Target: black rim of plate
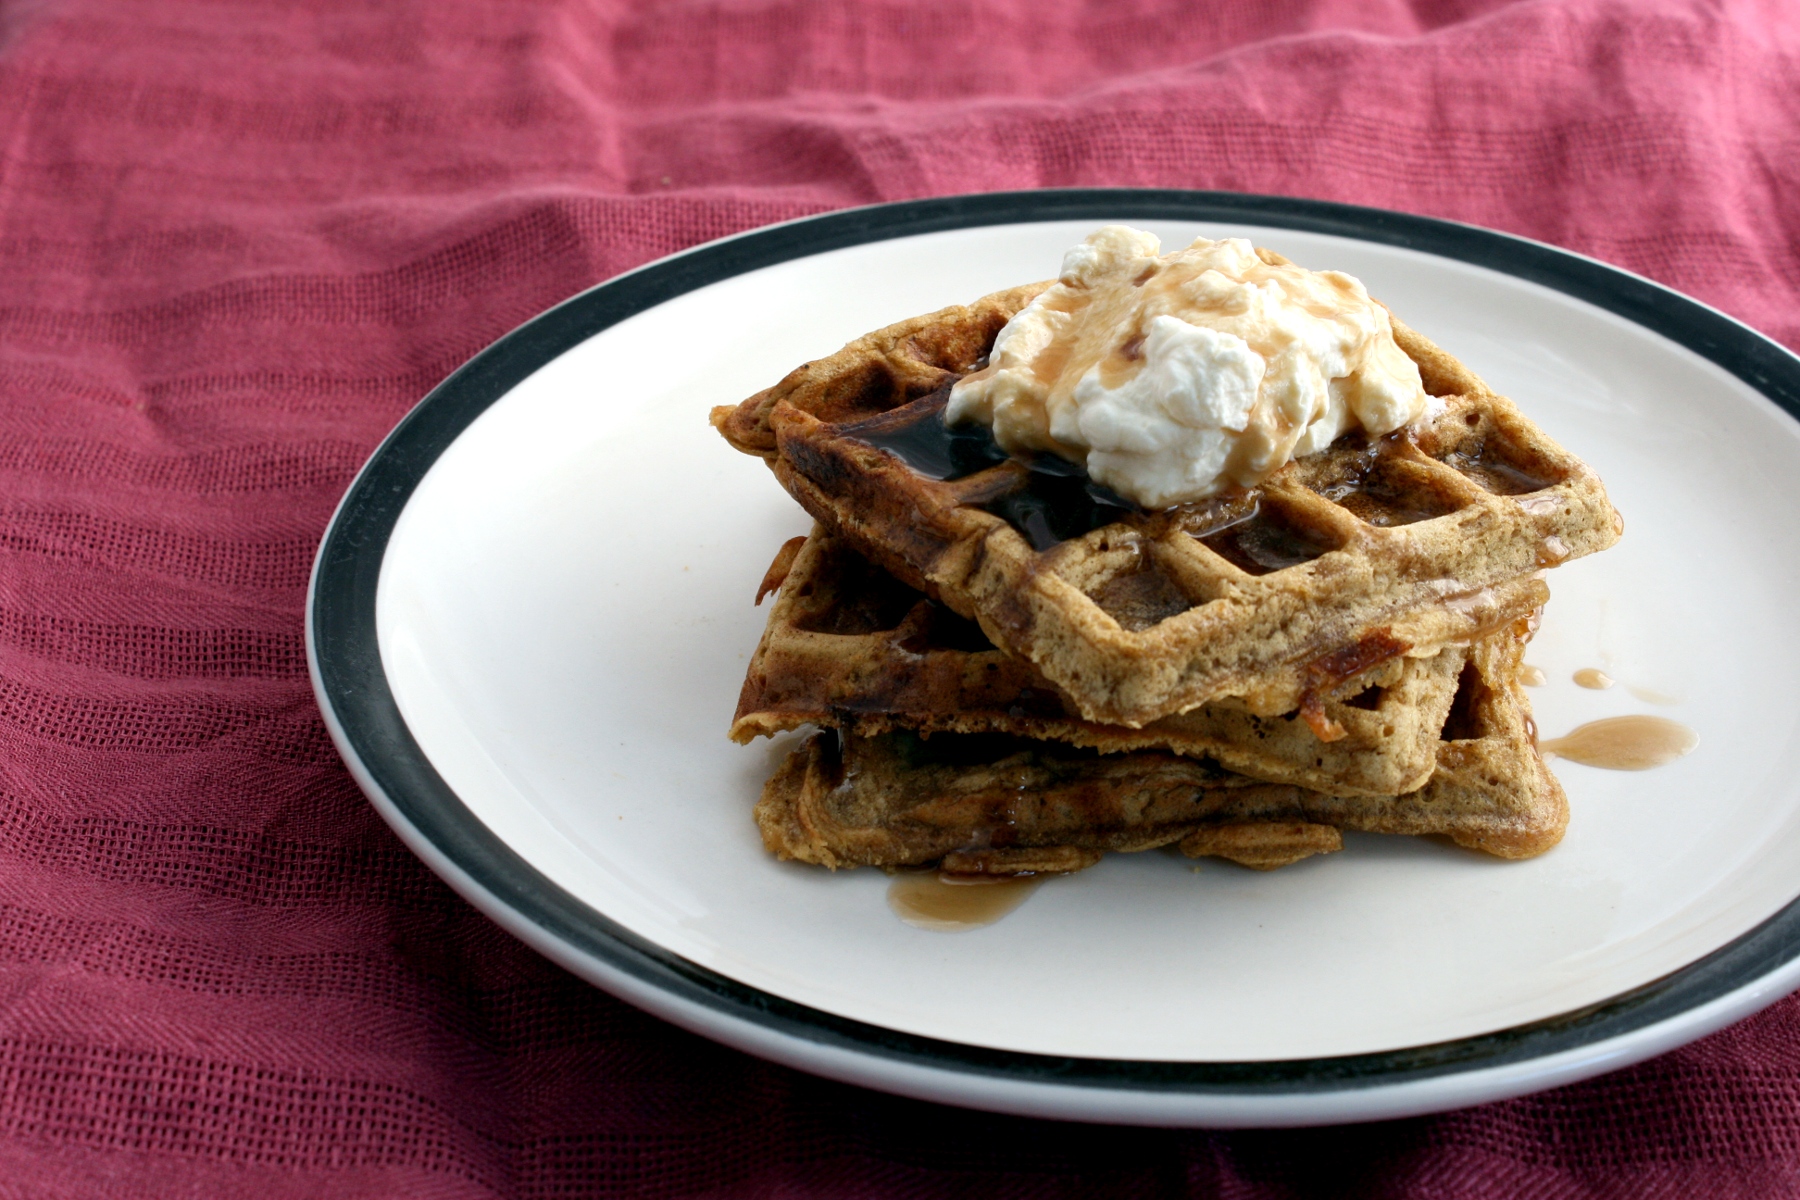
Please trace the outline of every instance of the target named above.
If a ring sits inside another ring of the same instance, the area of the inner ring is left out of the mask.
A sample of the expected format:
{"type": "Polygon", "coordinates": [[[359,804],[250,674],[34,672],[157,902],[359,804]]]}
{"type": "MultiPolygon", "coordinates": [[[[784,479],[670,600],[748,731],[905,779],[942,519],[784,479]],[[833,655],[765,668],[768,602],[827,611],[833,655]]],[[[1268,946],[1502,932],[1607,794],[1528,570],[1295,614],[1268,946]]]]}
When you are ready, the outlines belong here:
{"type": "Polygon", "coordinates": [[[911,1066],[1037,1084],[1171,1094],[1250,1096],[1313,1094],[1398,1084],[1518,1063],[1587,1047],[1675,1017],[1750,984],[1800,956],[1800,899],[1714,953],[1658,980],[1577,1012],[1466,1039],[1378,1053],[1315,1059],[1230,1063],[1091,1059],[1003,1051],[912,1035],[844,1018],[774,996],[705,969],[626,930],[551,882],[486,828],[436,772],[400,716],[381,666],[375,626],[376,589],[383,552],[401,511],[433,462],[487,408],[547,361],[627,317],[722,279],[823,251],[900,237],[980,226],[1067,220],[1146,219],[1256,225],[1335,235],[1423,252],[1486,267],[1567,293],[1660,334],[1726,369],[1800,420],[1800,360],[1779,345],[1719,312],[1642,278],[1550,246],[1448,221],[1330,202],[1229,193],[1128,189],[1071,189],[983,194],[903,202],[825,214],[710,243],[601,284],[545,312],[482,351],[431,392],[390,434],[354,481],[328,530],[315,567],[310,633],[318,684],[340,729],[375,785],[411,827],[496,901],[555,941],[668,995],[791,1038],[911,1066]]]}

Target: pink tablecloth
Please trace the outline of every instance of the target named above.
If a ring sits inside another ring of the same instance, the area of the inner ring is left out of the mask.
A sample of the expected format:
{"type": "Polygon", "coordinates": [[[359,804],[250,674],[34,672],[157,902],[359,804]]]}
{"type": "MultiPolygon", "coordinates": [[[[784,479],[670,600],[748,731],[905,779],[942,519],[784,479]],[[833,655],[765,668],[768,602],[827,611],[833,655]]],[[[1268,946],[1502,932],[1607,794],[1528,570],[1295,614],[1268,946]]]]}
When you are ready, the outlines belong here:
{"type": "Polygon", "coordinates": [[[701,240],[833,206],[951,192],[1073,184],[1222,188],[1340,199],[1462,219],[1549,240],[1651,275],[1800,345],[1800,19],[1783,3],[1401,0],[931,0],[851,6],[819,0],[190,0],[0,1],[0,1073],[0,1196],[416,1197],[1102,1195],[1512,1197],[1790,1194],[1800,1186],[1800,1003],[1790,1002],[1665,1059],[1551,1094],[1431,1119],[1331,1131],[1220,1135],[1064,1126],[966,1113],[821,1082],[681,1034],[575,981],[501,934],[420,867],[366,806],[327,742],[305,678],[301,605],[310,556],[335,502],[363,456],[429,386],[510,325],[608,275],[701,240]]]}

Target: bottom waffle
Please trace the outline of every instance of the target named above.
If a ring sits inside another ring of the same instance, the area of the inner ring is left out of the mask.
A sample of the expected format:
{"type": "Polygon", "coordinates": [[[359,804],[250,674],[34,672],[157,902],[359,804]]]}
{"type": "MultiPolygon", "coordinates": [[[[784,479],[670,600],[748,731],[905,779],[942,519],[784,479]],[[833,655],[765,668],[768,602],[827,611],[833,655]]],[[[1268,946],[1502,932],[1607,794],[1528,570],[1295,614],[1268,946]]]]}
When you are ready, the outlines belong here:
{"type": "Polygon", "coordinates": [[[1266,868],[1338,848],[1338,830],[1443,835],[1464,846],[1510,859],[1540,854],[1559,842],[1569,817],[1564,793],[1538,754],[1517,675],[1529,629],[1521,624],[1471,646],[1436,745],[1436,766],[1422,788],[1391,796],[1349,795],[1248,779],[1207,760],[1147,750],[1105,754],[1070,745],[1003,734],[818,733],[789,755],[765,786],[755,813],[765,844],[776,856],[832,867],[937,865],[954,872],[1014,874],[1076,870],[1091,865],[1106,851],[1132,852],[1175,844],[1191,855],[1215,855],[1266,868]]]}
{"type": "Polygon", "coordinates": [[[831,867],[870,865],[889,868],[934,864],[954,873],[998,875],[1070,872],[1095,864],[1105,851],[1134,852],[1194,839],[1195,854],[1217,854],[1260,866],[1277,866],[1342,845],[1337,829],[1296,818],[1258,819],[1260,813],[1299,811],[1298,789],[1231,775],[1206,762],[1153,752],[1100,755],[1070,747],[988,735],[940,734],[928,739],[903,731],[867,737],[817,733],[787,759],[767,784],[755,813],[767,847],[779,856],[831,867]]]}

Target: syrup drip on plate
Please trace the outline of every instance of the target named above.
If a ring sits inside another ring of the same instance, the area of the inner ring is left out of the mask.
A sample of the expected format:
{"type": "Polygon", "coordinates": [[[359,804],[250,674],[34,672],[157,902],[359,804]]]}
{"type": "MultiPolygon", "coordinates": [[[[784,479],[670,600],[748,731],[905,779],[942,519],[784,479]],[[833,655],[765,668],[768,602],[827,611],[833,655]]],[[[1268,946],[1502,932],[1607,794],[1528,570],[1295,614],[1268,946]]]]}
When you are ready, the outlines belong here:
{"type": "Polygon", "coordinates": [[[1547,682],[1547,678],[1542,669],[1526,663],[1519,668],[1519,680],[1522,685],[1528,687],[1543,687],[1547,682]]]}
{"type": "Polygon", "coordinates": [[[950,874],[935,872],[896,874],[888,889],[888,903],[901,920],[914,927],[940,932],[957,932],[993,924],[1019,907],[1044,880],[1041,876],[1000,877],[950,874]]]}
{"type": "Polygon", "coordinates": [[[1669,706],[1678,704],[1682,701],[1678,696],[1652,688],[1639,685],[1632,685],[1628,689],[1633,696],[1648,703],[1669,706]]]}
{"type": "Polygon", "coordinates": [[[1698,735],[1687,727],[1669,719],[1650,715],[1632,715],[1602,719],[1581,725],[1562,737],[1539,744],[1540,753],[1595,767],[1616,770],[1644,770],[1666,764],[1691,752],[1698,744],[1698,735]]]}
{"type": "Polygon", "coordinates": [[[1574,672],[1572,677],[1574,682],[1581,687],[1592,690],[1605,690],[1614,686],[1615,681],[1603,672],[1595,668],[1583,668],[1574,672]]]}

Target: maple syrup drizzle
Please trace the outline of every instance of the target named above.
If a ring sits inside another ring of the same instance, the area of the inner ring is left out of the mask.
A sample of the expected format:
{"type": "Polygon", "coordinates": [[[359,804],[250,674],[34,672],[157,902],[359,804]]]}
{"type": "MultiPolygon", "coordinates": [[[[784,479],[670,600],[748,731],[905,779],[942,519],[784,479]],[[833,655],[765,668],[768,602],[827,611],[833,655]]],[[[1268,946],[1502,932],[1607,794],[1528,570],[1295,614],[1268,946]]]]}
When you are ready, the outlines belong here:
{"type": "MultiPolygon", "coordinates": [[[[943,420],[953,382],[883,413],[840,427],[844,435],[890,453],[923,477],[939,482],[959,480],[1005,465],[1014,473],[1011,480],[996,479],[994,488],[975,506],[1008,522],[1040,552],[1113,523],[1149,517],[1148,511],[1091,478],[1083,465],[1050,453],[1010,456],[999,446],[990,427],[976,420],[949,426],[943,420]]],[[[1258,576],[1305,563],[1338,548],[1339,540],[1288,520],[1279,512],[1228,495],[1181,506],[1180,525],[1240,569],[1258,576]]],[[[1340,457],[1366,459],[1349,477],[1324,488],[1319,493],[1367,523],[1381,527],[1401,526],[1455,512],[1454,506],[1416,496],[1382,474],[1372,444],[1354,433],[1333,444],[1340,457]]],[[[1543,565],[1553,565],[1568,556],[1559,538],[1546,539],[1543,565]]],[[[1521,481],[1535,488],[1545,485],[1503,465],[1503,494],[1521,481]]],[[[1129,341],[1121,350],[1128,356],[1137,348],[1129,341]]]]}
{"type": "Polygon", "coordinates": [[[1309,562],[1337,548],[1334,543],[1283,518],[1279,512],[1259,506],[1244,517],[1200,537],[1203,544],[1248,574],[1258,576],[1309,562]]]}
{"type": "Polygon", "coordinates": [[[1583,668],[1574,672],[1572,677],[1574,682],[1581,687],[1592,690],[1605,690],[1614,686],[1615,682],[1612,678],[1596,668],[1583,668]]]}
{"type": "Polygon", "coordinates": [[[1681,702],[1680,697],[1649,687],[1638,685],[1632,685],[1627,688],[1633,696],[1646,702],[1666,706],[1676,705],[1681,702]]]}
{"type": "Polygon", "coordinates": [[[1380,456],[1381,443],[1396,444],[1405,440],[1403,435],[1391,434],[1372,441],[1367,436],[1353,431],[1339,438],[1326,453],[1337,459],[1343,474],[1329,482],[1313,486],[1317,492],[1367,524],[1392,529],[1456,512],[1456,503],[1396,480],[1380,456]]]}
{"type": "Polygon", "coordinates": [[[1009,456],[998,446],[988,425],[971,421],[951,428],[942,420],[951,387],[947,385],[930,394],[868,420],[844,428],[847,435],[891,453],[915,471],[931,480],[957,480],[1007,461],[1009,456]]]}
{"type": "Polygon", "coordinates": [[[843,429],[847,435],[889,452],[925,478],[942,481],[959,479],[1011,461],[1025,468],[1018,483],[980,506],[1007,521],[1041,551],[1142,511],[1133,503],[1090,479],[1082,466],[1047,453],[1024,459],[1011,459],[995,440],[991,428],[977,420],[949,427],[942,418],[951,386],[947,385],[937,391],[889,412],[843,429]]]}
{"type": "Polygon", "coordinates": [[[1595,767],[1616,770],[1644,770],[1666,764],[1691,752],[1698,744],[1698,735],[1687,727],[1669,719],[1650,715],[1631,715],[1603,719],[1581,725],[1566,735],[1539,744],[1540,753],[1595,767]]]}
{"type": "Polygon", "coordinates": [[[1541,687],[1546,685],[1548,679],[1542,669],[1526,663],[1519,668],[1519,681],[1523,686],[1532,687],[1541,687]]]}
{"type": "Polygon", "coordinates": [[[995,923],[1019,907],[1043,881],[1043,876],[1002,877],[957,875],[934,871],[922,873],[905,873],[894,876],[888,888],[888,904],[901,920],[914,927],[939,932],[959,932],[995,923]]]}
{"type": "MultiPolygon", "coordinates": [[[[1511,461],[1497,448],[1479,440],[1438,456],[1440,460],[1492,494],[1515,497],[1544,490],[1560,481],[1539,476],[1511,461]]],[[[1529,512],[1536,512],[1540,508],[1536,497],[1519,502],[1529,512]]]]}

